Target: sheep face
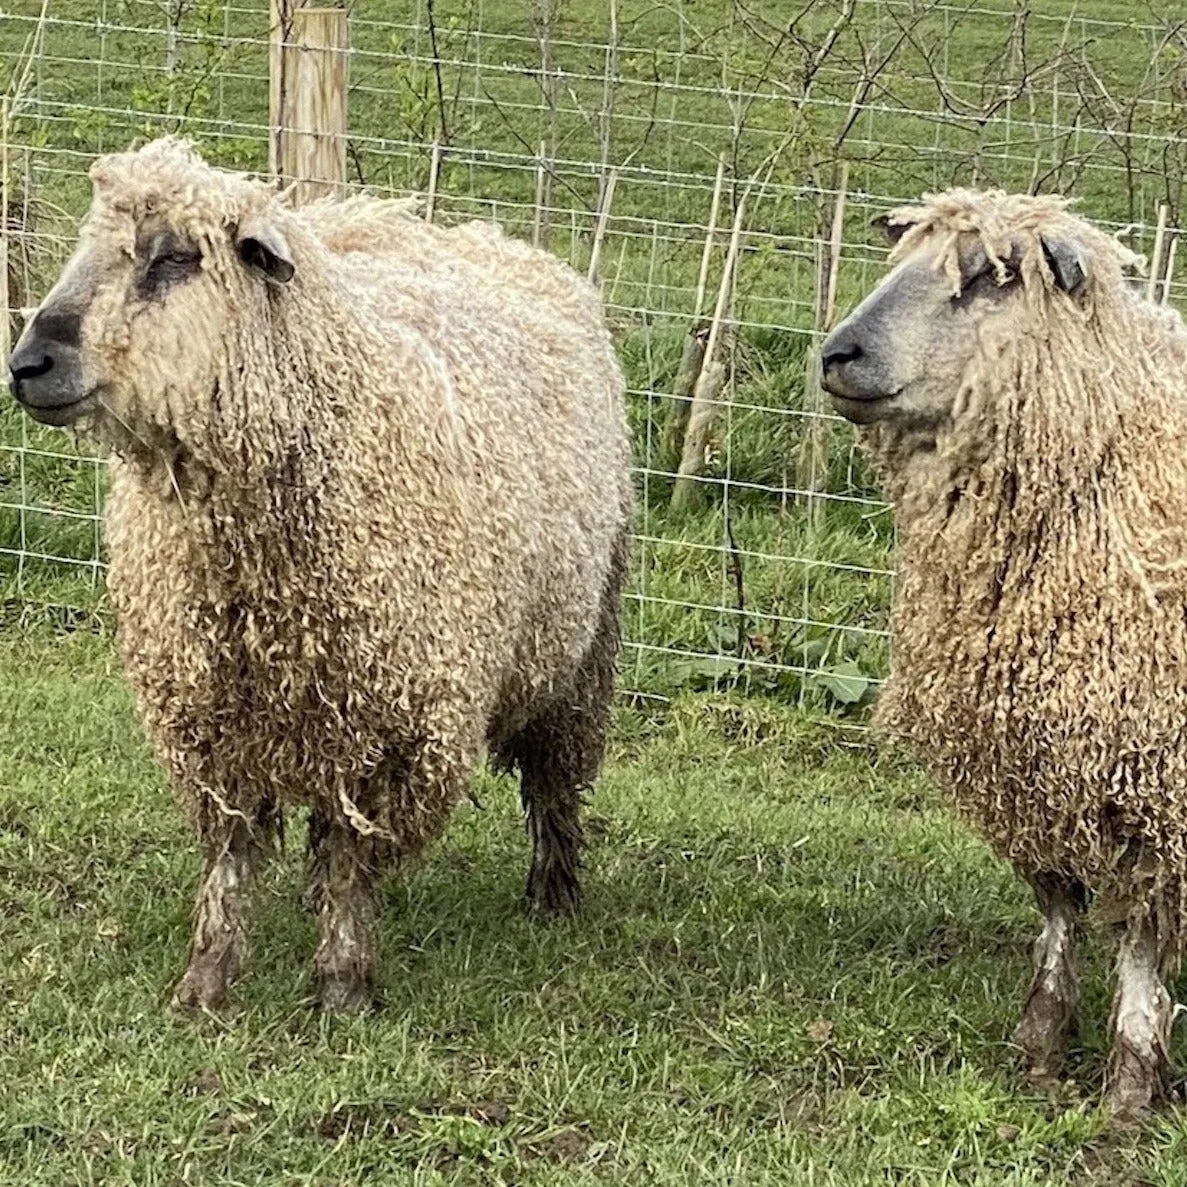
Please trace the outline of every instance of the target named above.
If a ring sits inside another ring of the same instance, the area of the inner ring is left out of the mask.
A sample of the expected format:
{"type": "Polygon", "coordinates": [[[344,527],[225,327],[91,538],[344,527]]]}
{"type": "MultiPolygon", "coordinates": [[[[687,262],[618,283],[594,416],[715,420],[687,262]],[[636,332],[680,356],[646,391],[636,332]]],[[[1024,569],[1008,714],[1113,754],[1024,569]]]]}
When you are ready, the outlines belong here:
{"type": "MultiPolygon", "coordinates": [[[[954,241],[941,235],[925,235],[871,294],[829,336],[822,347],[822,383],[840,414],[858,425],[885,424],[905,431],[920,448],[930,448],[939,432],[954,425],[971,374],[986,357],[999,358],[1026,323],[1026,292],[1053,286],[1077,300],[1090,283],[1087,254],[1078,244],[1036,236],[1039,251],[1020,241],[1002,254],[989,254],[979,234],[965,231],[954,241]]],[[[887,227],[894,240],[907,228],[887,227]]]]}
{"type": "Polygon", "coordinates": [[[243,187],[245,192],[219,195],[210,170],[200,181],[218,198],[203,205],[183,200],[197,179],[183,175],[179,183],[146,185],[144,177],[97,175],[95,198],[78,246],[58,280],[26,326],[8,362],[13,395],[32,417],[51,426],[78,426],[118,449],[192,444],[210,435],[217,413],[222,377],[242,369],[244,326],[267,324],[268,285],[287,281],[295,271],[286,241],[276,225],[264,217],[269,196],[263,187],[243,187]],[[126,200],[130,183],[140,186],[137,202],[126,200]]]}

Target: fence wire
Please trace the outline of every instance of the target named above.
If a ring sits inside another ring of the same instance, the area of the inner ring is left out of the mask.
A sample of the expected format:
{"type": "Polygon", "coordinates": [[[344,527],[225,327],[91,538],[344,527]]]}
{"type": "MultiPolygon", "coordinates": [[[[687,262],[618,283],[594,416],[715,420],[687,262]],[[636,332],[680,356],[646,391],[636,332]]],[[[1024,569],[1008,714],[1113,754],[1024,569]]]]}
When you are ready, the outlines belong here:
{"type": "MultiPolygon", "coordinates": [[[[639,508],[626,624],[625,686],[647,696],[724,683],[845,713],[866,704],[887,663],[885,620],[892,578],[892,521],[849,430],[812,392],[812,350],[830,323],[829,276],[839,314],[877,279],[886,253],[867,223],[888,206],[955,183],[1076,194],[1082,210],[1149,254],[1161,216],[1164,250],[1179,237],[1187,172],[1187,24],[1171,4],[1134,7],[1125,0],[921,4],[918,0],[797,0],[676,0],[661,6],[634,0],[357,0],[351,7],[350,184],[399,195],[427,188],[433,143],[441,147],[435,206],[443,219],[491,218],[587,270],[604,195],[615,179],[597,269],[628,380],[639,508]],[[723,279],[731,221],[745,199],[736,266],[725,282],[721,386],[707,403],[709,429],[685,463],[689,494],[680,510],[671,505],[683,434],[677,388],[690,336],[703,332],[723,279]],[[720,170],[722,206],[707,257],[710,211],[720,170]]],[[[8,91],[0,146],[10,334],[52,280],[90,198],[85,169],[96,154],[172,130],[193,136],[208,159],[233,168],[265,169],[268,133],[268,5],[262,0],[23,0],[0,8],[0,80],[8,91]]],[[[101,597],[104,464],[6,406],[0,412],[0,577],[8,606],[94,607],[101,597]]],[[[1180,302],[1185,286],[1172,275],[1165,296],[1180,302]]]]}

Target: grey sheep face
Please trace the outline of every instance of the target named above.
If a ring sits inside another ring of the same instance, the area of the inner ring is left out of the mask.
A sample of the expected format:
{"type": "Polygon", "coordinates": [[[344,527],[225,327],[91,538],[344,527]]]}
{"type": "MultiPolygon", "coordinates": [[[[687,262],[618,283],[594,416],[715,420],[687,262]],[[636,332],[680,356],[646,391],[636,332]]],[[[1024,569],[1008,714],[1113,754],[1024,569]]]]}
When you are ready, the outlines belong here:
{"type": "MultiPolygon", "coordinates": [[[[976,234],[964,233],[957,244],[957,277],[951,275],[946,244],[938,236],[925,237],[827,338],[821,350],[822,384],[838,412],[856,425],[887,424],[910,434],[920,447],[930,447],[940,431],[952,425],[961,393],[977,359],[1025,330],[1024,289],[1027,284],[1043,283],[1017,243],[1004,258],[992,259],[976,234]]],[[[1078,300],[1091,283],[1088,256],[1080,244],[1041,238],[1043,265],[1054,287],[1078,300]]],[[[888,226],[878,219],[894,241],[908,228],[888,226]]]]}
{"type": "Polygon", "coordinates": [[[181,423],[202,418],[203,410],[194,406],[194,393],[206,393],[215,400],[219,372],[226,367],[237,337],[234,327],[250,306],[253,288],[262,289],[264,281],[286,282],[295,271],[286,244],[277,228],[255,221],[245,226],[188,231],[161,211],[142,216],[101,207],[97,200],[75,253],[24,329],[8,361],[10,387],[16,400],[32,418],[54,427],[86,426],[104,439],[151,442],[182,436],[181,423]]]}

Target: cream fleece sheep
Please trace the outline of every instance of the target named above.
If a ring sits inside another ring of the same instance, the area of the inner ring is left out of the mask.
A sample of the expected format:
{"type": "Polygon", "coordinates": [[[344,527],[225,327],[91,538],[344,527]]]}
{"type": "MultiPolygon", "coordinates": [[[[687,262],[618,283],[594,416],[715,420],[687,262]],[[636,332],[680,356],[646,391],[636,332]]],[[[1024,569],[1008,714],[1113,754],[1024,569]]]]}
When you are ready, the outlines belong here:
{"type": "Polygon", "coordinates": [[[76,253],[19,342],[11,363],[17,395],[39,420],[73,424],[105,443],[113,454],[107,537],[120,647],[146,728],[196,827],[205,859],[190,964],[176,994],[182,1006],[219,1003],[244,956],[246,895],[253,870],[287,807],[310,804],[313,889],[322,931],[315,964],[324,1004],[357,1009],[368,999],[374,972],[373,881],[385,864],[418,850],[439,831],[486,747],[501,764],[518,767],[534,849],[528,900],[551,910],[576,905],[580,794],[599,768],[618,641],[617,622],[631,500],[621,377],[595,290],[558,261],[481,224],[442,230],[411,217],[403,204],[362,197],[292,210],[267,184],[207,167],[185,143],[168,138],[94,164],[95,198],[76,253]]]}
{"type": "Polygon", "coordinates": [[[1108,1102],[1121,1117],[1141,1112],[1161,1092],[1172,1009],[1163,981],[1180,963],[1187,900],[1187,333],[1177,313],[1145,301],[1123,276],[1137,258],[1054,199],[954,191],[890,214],[897,268],[824,344],[825,382],[842,413],[865,425],[895,502],[900,568],[892,619],[893,666],[876,714],[881,727],[911,745],[989,840],[1033,884],[1044,918],[1033,981],[1016,1039],[1039,1072],[1056,1072],[1078,997],[1072,947],[1082,909],[1093,895],[1121,933],[1108,1102]]]}

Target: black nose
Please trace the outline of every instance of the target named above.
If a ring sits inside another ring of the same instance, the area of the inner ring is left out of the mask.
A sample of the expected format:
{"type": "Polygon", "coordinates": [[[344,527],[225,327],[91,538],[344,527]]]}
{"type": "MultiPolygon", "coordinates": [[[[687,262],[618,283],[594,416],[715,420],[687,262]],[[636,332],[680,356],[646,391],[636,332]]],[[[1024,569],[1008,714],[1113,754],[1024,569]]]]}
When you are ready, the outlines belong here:
{"type": "Polygon", "coordinates": [[[826,341],[822,358],[822,367],[826,373],[843,365],[861,359],[864,354],[863,347],[854,339],[842,340],[834,341],[826,341]]]}
{"type": "Polygon", "coordinates": [[[9,378],[13,396],[35,419],[58,426],[70,423],[83,411],[88,393],[84,384],[79,345],[80,318],[74,314],[43,307],[27,325],[8,361],[9,378]]]}
{"type": "Polygon", "coordinates": [[[22,397],[22,385],[24,381],[37,379],[49,374],[55,365],[53,356],[44,350],[42,342],[31,342],[14,352],[9,361],[10,383],[14,396],[20,401],[22,397]]]}

